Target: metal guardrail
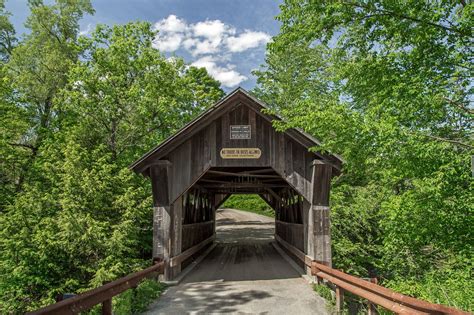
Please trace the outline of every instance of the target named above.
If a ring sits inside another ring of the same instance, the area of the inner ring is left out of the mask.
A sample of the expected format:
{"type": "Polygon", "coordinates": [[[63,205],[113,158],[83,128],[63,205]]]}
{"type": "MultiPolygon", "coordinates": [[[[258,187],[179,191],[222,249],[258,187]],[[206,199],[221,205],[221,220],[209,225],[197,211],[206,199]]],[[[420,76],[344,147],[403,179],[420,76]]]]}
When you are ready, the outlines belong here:
{"type": "Polygon", "coordinates": [[[311,274],[317,278],[319,284],[324,279],[335,286],[336,296],[336,307],[339,312],[343,308],[344,290],[369,301],[369,314],[376,313],[372,304],[378,305],[388,310],[398,314],[444,314],[469,315],[470,313],[443,305],[428,302],[401,294],[372,282],[347,274],[339,270],[331,268],[321,263],[314,260],[281,238],[282,237],[275,236],[278,243],[307,266],[311,268],[311,274]]]}
{"type": "Polygon", "coordinates": [[[88,310],[94,306],[102,303],[102,314],[111,315],[112,313],[112,298],[117,295],[129,289],[134,288],[145,278],[149,278],[164,273],[164,261],[158,261],[152,266],[147,268],[106,284],[97,288],[90,290],[78,295],[26,314],[39,315],[61,315],[76,314],[88,310]]]}

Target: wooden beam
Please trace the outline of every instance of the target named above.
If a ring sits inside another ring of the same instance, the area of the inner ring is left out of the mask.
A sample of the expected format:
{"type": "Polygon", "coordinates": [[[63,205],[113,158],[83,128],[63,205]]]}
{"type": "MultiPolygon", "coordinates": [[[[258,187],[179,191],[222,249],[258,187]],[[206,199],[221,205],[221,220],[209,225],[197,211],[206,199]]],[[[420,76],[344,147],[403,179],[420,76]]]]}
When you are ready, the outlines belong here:
{"type": "Polygon", "coordinates": [[[261,189],[270,188],[281,188],[288,187],[288,185],[282,185],[266,184],[268,185],[263,184],[243,183],[233,183],[217,184],[213,184],[209,183],[211,184],[204,184],[201,186],[208,189],[215,188],[263,188],[261,189]]]}
{"type": "Polygon", "coordinates": [[[315,260],[320,261],[329,266],[332,265],[331,243],[330,228],[330,213],[329,202],[330,186],[332,175],[332,166],[316,159],[313,164],[312,187],[312,199],[309,220],[311,220],[312,226],[308,231],[308,254],[314,257],[315,260]]]}
{"type": "Polygon", "coordinates": [[[264,175],[250,174],[240,173],[228,172],[222,171],[208,170],[207,173],[208,174],[226,176],[244,177],[261,178],[281,178],[280,176],[276,175],[264,175]]]}
{"type": "Polygon", "coordinates": [[[287,242],[277,235],[275,235],[275,240],[286,249],[307,266],[311,267],[313,259],[298,249],[287,242]]]}
{"type": "Polygon", "coordinates": [[[262,198],[262,200],[263,200],[273,209],[274,206],[271,203],[270,199],[267,198],[265,194],[261,193],[260,195],[259,193],[260,198],[262,198]]]}
{"type": "Polygon", "coordinates": [[[230,182],[228,181],[220,180],[206,179],[202,179],[198,182],[202,182],[217,183],[226,184],[230,182]]]}
{"type": "Polygon", "coordinates": [[[272,196],[280,202],[282,201],[281,197],[273,191],[270,187],[266,187],[265,190],[269,192],[272,196]]]}
{"type": "Polygon", "coordinates": [[[159,164],[155,164],[150,167],[150,176],[152,185],[153,203],[153,247],[152,249],[153,259],[159,258],[165,262],[165,279],[169,279],[170,275],[170,270],[168,262],[170,255],[170,241],[171,219],[172,205],[170,204],[169,189],[169,175],[171,164],[164,162],[159,164]]]}
{"type": "Polygon", "coordinates": [[[156,161],[150,168],[150,175],[152,183],[152,189],[154,206],[153,213],[153,259],[159,258],[164,261],[164,278],[171,281],[181,270],[179,265],[171,267],[169,263],[169,258],[181,252],[181,240],[182,206],[182,202],[180,197],[175,202],[171,202],[170,197],[170,186],[171,180],[170,175],[172,164],[168,161],[156,161]]]}
{"type": "Polygon", "coordinates": [[[171,258],[170,261],[170,266],[176,266],[181,263],[188,258],[192,256],[200,250],[204,248],[205,246],[214,241],[215,237],[214,235],[196,245],[186,250],[179,255],[171,258]]]}
{"type": "Polygon", "coordinates": [[[279,177],[281,178],[276,179],[278,178],[272,179],[262,179],[261,181],[262,183],[273,182],[277,182],[279,181],[287,183],[286,182],[283,178],[279,177]]]}
{"type": "Polygon", "coordinates": [[[240,174],[256,174],[268,173],[272,173],[276,172],[272,169],[270,168],[266,168],[264,169],[254,170],[238,172],[240,174]]]}
{"type": "Polygon", "coordinates": [[[216,194],[227,194],[231,195],[238,194],[254,194],[267,193],[263,190],[240,190],[238,191],[229,189],[225,190],[214,190],[213,188],[212,192],[213,192],[216,194]]]}
{"type": "Polygon", "coordinates": [[[222,198],[217,196],[217,195],[221,195],[220,194],[216,194],[215,202],[217,202],[214,205],[215,209],[214,210],[218,209],[231,195],[232,194],[223,194],[222,198]]]}

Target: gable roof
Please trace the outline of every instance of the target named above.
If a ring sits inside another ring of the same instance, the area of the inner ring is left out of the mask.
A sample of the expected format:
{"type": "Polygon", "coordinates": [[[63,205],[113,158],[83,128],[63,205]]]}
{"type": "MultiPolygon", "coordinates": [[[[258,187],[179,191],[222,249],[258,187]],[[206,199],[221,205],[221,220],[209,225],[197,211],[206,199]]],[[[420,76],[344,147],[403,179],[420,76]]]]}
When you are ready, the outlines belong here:
{"type": "MultiPolygon", "coordinates": [[[[253,103],[255,109],[265,118],[269,121],[278,120],[283,120],[279,117],[274,115],[269,115],[260,111],[269,108],[267,104],[253,96],[243,88],[238,87],[191,121],[174,134],[146,153],[128,167],[138,173],[143,172],[146,168],[147,160],[152,157],[159,158],[165,155],[173,148],[182,143],[194,134],[207,126],[207,123],[218,117],[221,112],[228,107],[224,106],[234,99],[239,99],[243,98],[249,100],[253,103]]],[[[321,145],[320,141],[302,130],[298,128],[291,128],[283,132],[308,149],[312,147],[321,145]]],[[[326,160],[333,165],[336,170],[340,172],[341,164],[344,162],[342,158],[334,154],[324,154],[313,152],[320,158],[326,160]]]]}

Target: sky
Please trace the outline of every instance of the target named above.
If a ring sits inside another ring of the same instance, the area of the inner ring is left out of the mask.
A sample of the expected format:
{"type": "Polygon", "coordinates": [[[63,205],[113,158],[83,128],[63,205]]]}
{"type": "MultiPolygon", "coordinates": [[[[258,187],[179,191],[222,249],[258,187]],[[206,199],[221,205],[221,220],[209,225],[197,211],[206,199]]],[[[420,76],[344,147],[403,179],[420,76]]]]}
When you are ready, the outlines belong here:
{"type": "MultiPolygon", "coordinates": [[[[279,5],[281,1],[272,0],[124,0],[92,0],[92,4],[96,12],[93,16],[85,16],[81,22],[81,34],[86,35],[92,31],[97,24],[122,24],[133,21],[149,21],[160,32],[152,45],[164,53],[167,57],[176,56],[184,58],[187,63],[200,67],[205,67],[211,75],[220,82],[223,89],[227,92],[239,86],[249,90],[255,86],[257,79],[250,73],[264,63],[266,45],[279,30],[279,22],[274,19],[279,12],[279,5]]],[[[26,0],[7,0],[6,8],[12,14],[11,19],[18,34],[26,32],[24,25],[29,12],[26,0]]],[[[53,0],[46,0],[45,3],[51,3],[53,0]]]]}

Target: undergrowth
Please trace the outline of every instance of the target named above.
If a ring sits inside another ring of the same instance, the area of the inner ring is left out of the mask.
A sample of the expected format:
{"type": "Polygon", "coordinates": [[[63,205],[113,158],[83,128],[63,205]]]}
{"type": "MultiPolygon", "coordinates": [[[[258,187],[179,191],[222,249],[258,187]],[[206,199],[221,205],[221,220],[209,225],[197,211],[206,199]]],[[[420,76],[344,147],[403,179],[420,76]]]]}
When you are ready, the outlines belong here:
{"type": "Polygon", "coordinates": [[[232,195],[220,208],[231,208],[250,212],[274,218],[275,216],[274,210],[263,200],[257,195],[232,195]]]}

